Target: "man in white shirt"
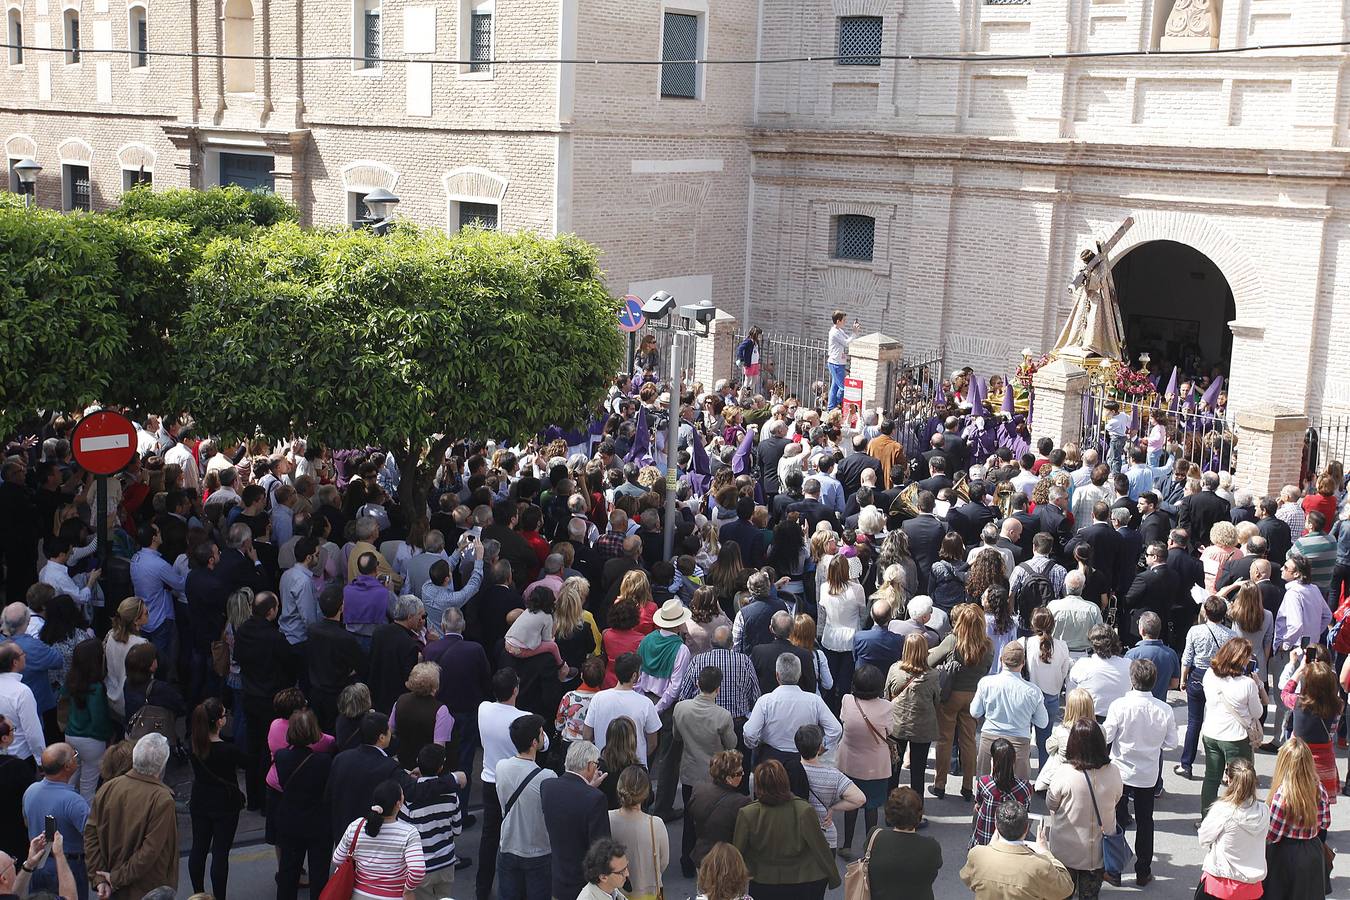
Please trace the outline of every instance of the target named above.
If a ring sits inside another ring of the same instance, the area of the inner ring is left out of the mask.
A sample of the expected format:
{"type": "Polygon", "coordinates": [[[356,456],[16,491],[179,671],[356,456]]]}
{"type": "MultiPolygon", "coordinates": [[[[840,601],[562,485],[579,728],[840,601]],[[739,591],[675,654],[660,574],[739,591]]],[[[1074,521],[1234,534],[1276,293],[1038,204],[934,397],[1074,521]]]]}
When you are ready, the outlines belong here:
{"type": "MultiPolygon", "coordinates": [[[[492,676],[492,689],[495,702],[481,702],[478,709],[478,728],[482,749],[483,831],[480,840],[476,887],[477,897],[489,896],[496,873],[498,851],[501,838],[502,808],[508,797],[498,797],[496,767],[500,763],[517,755],[517,749],[511,735],[511,723],[529,713],[516,707],[519,690],[519,678],[514,669],[501,669],[492,676]]],[[[547,737],[542,749],[547,750],[547,737]]]]}
{"type": "Polygon", "coordinates": [[[58,537],[46,537],[43,542],[45,554],[48,560],[39,574],[39,582],[49,585],[53,588],[56,594],[66,594],[74,598],[77,603],[88,615],[101,570],[96,568],[81,578],[86,583],[82,586],[69,575],[68,565],[71,549],[70,542],[58,537]]]}
{"type": "Polygon", "coordinates": [[[21,681],[25,665],[25,654],[21,646],[11,641],[0,644],[0,714],[13,729],[13,741],[2,751],[8,755],[24,758],[31,757],[36,765],[46,745],[41,719],[34,696],[30,688],[21,681]]]}
{"type": "Polygon", "coordinates": [[[1100,606],[1083,598],[1081,593],[1085,586],[1085,577],[1081,571],[1067,572],[1064,579],[1065,596],[1050,602],[1048,608],[1055,618],[1053,637],[1065,641],[1074,659],[1079,659],[1091,652],[1089,637],[1092,630],[1103,622],[1100,606]]]}
{"type": "Polygon", "coordinates": [[[851,333],[845,330],[842,324],[846,317],[843,311],[835,311],[831,318],[833,323],[828,335],[828,352],[827,361],[831,381],[827,409],[840,407],[842,403],[847,366],[848,350],[851,340],[861,332],[861,325],[855,321],[851,333]]]}
{"type": "Polygon", "coordinates": [[[190,449],[182,442],[180,437],[180,442],[176,443],[165,452],[164,457],[165,464],[176,464],[181,467],[183,476],[183,486],[185,490],[194,492],[199,490],[200,483],[199,472],[195,457],[190,449]]]}
{"type": "Polygon", "coordinates": [[[1084,688],[1092,697],[1097,718],[1100,722],[1107,714],[1112,704],[1125,696],[1131,686],[1130,661],[1122,656],[1119,640],[1114,629],[1105,625],[1096,625],[1089,631],[1089,641],[1092,647],[1092,653],[1076,661],[1069,671],[1066,689],[1084,688]]]}
{"type": "Polygon", "coordinates": [[[784,653],[778,657],[774,670],[779,687],[757,700],[744,728],[744,739],[747,747],[755,750],[755,764],[771,758],[797,763],[800,759],[795,740],[797,729],[806,724],[817,724],[824,730],[826,749],[836,746],[842,735],[842,727],[818,694],[804,692],[798,685],[801,675],[801,662],[794,654],[784,653]]]}
{"type": "Polygon", "coordinates": [[[621,717],[627,717],[634,723],[637,733],[637,751],[640,763],[647,767],[649,757],[656,749],[661,728],[661,720],[652,701],[634,689],[641,670],[641,659],[637,653],[622,654],[615,662],[614,671],[619,683],[616,687],[598,692],[592,700],[583,725],[583,738],[596,744],[597,748],[603,750],[606,744],[607,731],[611,722],[621,717]]]}
{"type": "Polygon", "coordinates": [[[1120,772],[1124,789],[1117,806],[1116,821],[1127,827],[1130,821],[1129,804],[1133,797],[1136,823],[1136,881],[1141,888],[1152,881],[1151,869],[1154,841],[1153,815],[1155,792],[1159,779],[1163,751],[1177,747],[1178,729],[1173,711],[1167,703],[1152,694],[1158,671],[1151,660],[1135,658],[1130,665],[1131,691],[1109,707],[1101,730],[1111,748],[1112,761],[1120,772]]]}
{"type": "Polygon", "coordinates": [[[1035,455],[1028,453],[1023,453],[1019,460],[1019,472],[1009,480],[1015,489],[1021,491],[1030,499],[1035,486],[1039,481],[1039,477],[1032,473],[1036,460],[1035,455]]]}

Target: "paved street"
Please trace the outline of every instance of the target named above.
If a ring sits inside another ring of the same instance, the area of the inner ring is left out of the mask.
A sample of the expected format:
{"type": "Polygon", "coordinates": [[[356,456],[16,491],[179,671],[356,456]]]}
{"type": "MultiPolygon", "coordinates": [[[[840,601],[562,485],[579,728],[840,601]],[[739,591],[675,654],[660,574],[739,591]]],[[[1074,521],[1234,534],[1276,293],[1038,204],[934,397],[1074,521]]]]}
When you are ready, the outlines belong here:
{"type": "MultiPolygon", "coordinates": [[[[1189,783],[1170,773],[1176,754],[1165,766],[1166,795],[1158,801],[1156,812],[1156,856],[1154,866],[1156,881],[1143,891],[1133,887],[1132,876],[1127,875],[1122,888],[1104,887],[1104,894],[1131,894],[1163,900],[1187,900],[1192,897],[1203,857],[1195,836],[1194,824],[1198,817],[1201,765],[1195,768],[1197,779],[1189,783]]],[[[970,815],[958,792],[959,781],[949,783],[950,792],[945,802],[928,798],[927,816],[932,823],[925,833],[942,842],[944,865],[934,890],[940,898],[969,896],[958,875],[966,857],[970,815]]],[[[260,817],[248,813],[242,822],[231,866],[230,896],[259,899],[273,895],[275,864],[272,848],[262,842],[262,823],[260,817]]],[[[1343,798],[1333,809],[1333,845],[1345,860],[1350,852],[1350,802],[1343,798]]],[[[664,886],[670,900],[681,900],[694,895],[693,881],[680,877],[678,864],[673,861],[664,886]]],[[[1350,898],[1350,866],[1338,866],[1330,897],[1350,898]]],[[[185,812],[180,819],[184,844],[179,896],[186,897],[191,892],[186,867],[186,841],[190,831],[185,812]]],[[[1269,784],[1275,757],[1268,754],[1256,754],[1263,797],[1269,784]]],[[[460,850],[476,860],[479,830],[476,826],[461,837],[460,850]]],[[[459,900],[472,897],[472,867],[458,874],[463,888],[453,895],[459,900]]],[[[1180,727],[1184,732],[1185,708],[1179,693],[1173,692],[1171,699],[1180,727]]],[[[681,822],[670,825],[671,844],[677,856],[681,822]]],[[[855,847],[861,852],[863,837],[855,834],[855,847]]],[[[842,896],[842,889],[828,893],[833,899],[842,896]]],[[[186,787],[177,789],[181,800],[185,799],[186,787]]],[[[1045,811],[1039,801],[1036,811],[1045,811]]]]}

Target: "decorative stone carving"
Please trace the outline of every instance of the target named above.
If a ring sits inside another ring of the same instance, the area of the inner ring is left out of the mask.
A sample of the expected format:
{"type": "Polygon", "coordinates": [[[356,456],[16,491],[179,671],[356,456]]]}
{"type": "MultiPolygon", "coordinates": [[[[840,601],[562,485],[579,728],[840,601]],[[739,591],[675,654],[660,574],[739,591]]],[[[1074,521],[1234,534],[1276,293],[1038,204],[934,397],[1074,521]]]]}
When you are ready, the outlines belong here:
{"type": "Polygon", "coordinates": [[[1160,46],[1161,50],[1198,49],[1214,49],[1218,48],[1219,22],[1222,0],[1175,0],[1167,20],[1160,46]]]}

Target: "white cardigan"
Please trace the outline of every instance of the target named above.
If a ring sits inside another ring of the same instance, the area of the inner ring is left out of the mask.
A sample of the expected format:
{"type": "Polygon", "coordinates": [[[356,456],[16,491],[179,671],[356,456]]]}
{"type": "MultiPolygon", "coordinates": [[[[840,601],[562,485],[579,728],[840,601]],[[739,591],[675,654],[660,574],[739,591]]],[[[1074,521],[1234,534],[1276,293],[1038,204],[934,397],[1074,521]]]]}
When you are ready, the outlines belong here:
{"type": "Polygon", "coordinates": [[[1203,863],[1203,871],[1214,876],[1246,883],[1262,882],[1267,872],[1265,850],[1270,814],[1266,805],[1254,799],[1246,807],[1237,807],[1221,799],[1212,805],[1199,830],[1200,844],[1208,850],[1203,863]]]}

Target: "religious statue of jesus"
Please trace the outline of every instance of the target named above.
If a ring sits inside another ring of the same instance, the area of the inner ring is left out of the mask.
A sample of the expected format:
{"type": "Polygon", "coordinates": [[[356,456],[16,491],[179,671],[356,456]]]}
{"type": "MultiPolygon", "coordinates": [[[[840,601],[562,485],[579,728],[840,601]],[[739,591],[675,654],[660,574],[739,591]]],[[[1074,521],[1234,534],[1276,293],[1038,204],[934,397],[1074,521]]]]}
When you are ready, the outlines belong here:
{"type": "Polygon", "coordinates": [[[1123,332],[1114,284],[1107,255],[1109,251],[1133,222],[1130,218],[1106,245],[1097,241],[1096,250],[1086,249],[1080,254],[1083,266],[1071,286],[1074,302],[1069,316],[1052,351],[1056,354],[1068,352],[1084,357],[1093,356],[1116,360],[1122,359],[1124,351],[1123,332]]]}

